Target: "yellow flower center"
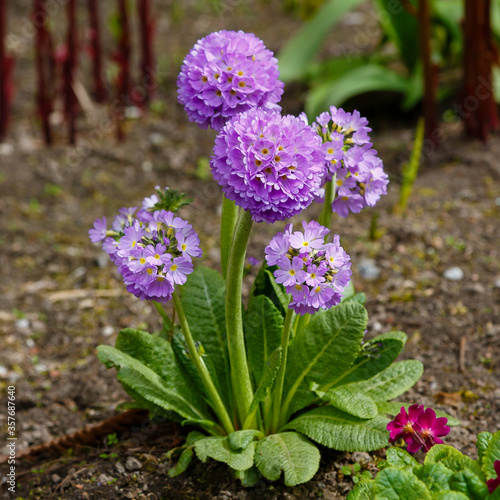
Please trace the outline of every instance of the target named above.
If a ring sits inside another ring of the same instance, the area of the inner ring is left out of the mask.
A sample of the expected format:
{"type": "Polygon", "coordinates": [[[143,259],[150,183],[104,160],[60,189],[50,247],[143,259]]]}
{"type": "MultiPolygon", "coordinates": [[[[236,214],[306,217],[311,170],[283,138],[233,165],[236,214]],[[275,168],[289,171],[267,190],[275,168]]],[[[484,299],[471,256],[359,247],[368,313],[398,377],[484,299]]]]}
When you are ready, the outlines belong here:
{"type": "Polygon", "coordinates": [[[240,85],[238,86],[242,88],[245,87],[245,83],[242,81],[240,81],[238,85],[240,85]]]}
{"type": "Polygon", "coordinates": [[[294,276],[296,273],[294,269],[290,269],[289,272],[290,275],[294,276]]]}
{"type": "Polygon", "coordinates": [[[176,271],[177,267],[177,265],[173,264],[172,265],[170,268],[171,271],[176,271]]]}
{"type": "Polygon", "coordinates": [[[146,259],[143,257],[141,257],[139,261],[140,261],[141,264],[145,264],[146,263],[146,259]]]}
{"type": "Polygon", "coordinates": [[[203,75],[202,80],[205,84],[208,80],[209,79],[205,76],[204,77],[203,75]]]}
{"type": "Polygon", "coordinates": [[[281,159],[280,156],[275,156],[274,160],[276,161],[274,162],[278,162],[276,163],[280,162],[281,159]]]}
{"type": "Polygon", "coordinates": [[[328,154],[333,154],[333,150],[334,149],[330,148],[327,150],[328,154]]]}
{"type": "Polygon", "coordinates": [[[343,185],[343,181],[340,179],[339,178],[336,182],[338,186],[342,186],[343,185]]]}
{"type": "Polygon", "coordinates": [[[302,290],[302,286],[298,284],[296,284],[295,287],[297,291],[301,291],[302,290]]]}
{"type": "Polygon", "coordinates": [[[182,244],[181,247],[182,251],[185,251],[186,249],[186,244],[182,244]]]}

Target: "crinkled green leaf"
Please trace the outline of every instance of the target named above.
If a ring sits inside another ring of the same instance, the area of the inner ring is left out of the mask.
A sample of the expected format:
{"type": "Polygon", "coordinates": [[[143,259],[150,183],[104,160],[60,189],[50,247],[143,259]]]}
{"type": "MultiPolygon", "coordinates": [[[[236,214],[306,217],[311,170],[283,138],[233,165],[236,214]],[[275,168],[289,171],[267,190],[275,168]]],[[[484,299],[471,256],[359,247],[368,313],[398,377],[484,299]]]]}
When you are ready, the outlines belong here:
{"type": "Polygon", "coordinates": [[[370,379],[377,374],[390,366],[392,362],[396,359],[404,347],[407,337],[404,332],[393,331],[375,337],[364,344],[352,366],[338,380],[334,381],[333,386],[339,386],[358,382],[370,379]]]}
{"type": "Polygon", "coordinates": [[[173,478],[178,476],[186,470],[190,464],[193,456],[193,451],[192,447],[187,447],[182,453],[176,465],[168,470],[168,476],[173,478]]]}
{"type": "Polygon", "coordinates": [[[440,463],[435,464],[425,464],[416,466],[413,470],[413,474],[424,483],[432,494],[445,490],[447,491],[450,489],[448,483],[449,478],[453,475],[452,471],[440,463]]]}
{"type": "Polygon", "coordinates": [[[201,266],[196,268],[183,287],[181,299],[193,338],[201,343],[210,362],[206,362],[208,368],[211,372],[216,386],[220,395],[228,408],[231,398],[231,388],[229,358],[228,356],[225,323],[225,281],[219,273],[212,269],[201,266]]]}
{"type": "Polygon", "coordinates": [[[242,486],[247,487],[251,487],[255,485],[262,477],[262,476],[256,466],[252,466],[251,468],[243,471],[233,471],[236,478],[240,479],[242,486]]]}
{"type": "Polygon", "coordinates": [[[440,444],[435,444],[427,453],[423,464],[434,463],[440,463],[449,469],[453,472],[460,472],[469,469],[477,475],[482,478],[483,475],[477,462],[466,456],[451,446],[440,444]]]}
{"type": "Polygon", "coordinates": [[[245,449],[239,452],[235,451],[229,444],[227,436],[211,436],[194,442],[194,449],[199,459],[204,462],[209,458],[226,463],[233,469],[238,470],[245,470],[251,468],[254,462],[255,444],[253,440],[245,449]]]}
{"type": "Polygon", "coordinates": [[[238,452],[245,450],[248,446],[255,438],[261,432],[257,430],[252,429],[250,430],[241,430],[231,433],[226,437],[230,447],[235,451],[238,452]]]}
{"type": "Polygon", "coordinates": [[[469,498],[464,494],[460,492],[449,490],[451,491],[441,491],[432,496],[432,500],[469,500],[469,498]]]}
{"type": "MultiPolygon", "coordinates": [[[[394,402],[377,402],[377,406],[380,412],[392,416],[396,416],[400,411],[402,406],[407,410],[414,403],[410,403],[393,401],[394,402]]],[[[457,419],[446,413],[439,410],[435,410],[436,416],[439,417],[445,417],[448,419],[447,426],[456,426],[461,425],[461,422],[457,419]]]]}
{"type": "Polygon", "coordinates": [[[388,445],[389,435],[386,427],[389,420],[380,415],[372,419],[367,420],[352,416],[328,405],[311,410],[302,414],[287,424],[283,429],[292,429],[303,433],[313,440],[327,447],[342,451],[369,451],[381,448],[388,445]]]}
{"type": "Polygon", "coordinates": [[[374,482],[374,498],[377,500],[431,500],[431,495],[425,484],[416,477],[409,470],[392,467],[388,467],[379,472],[374,482]]]}
{"type": "Polygon", "coordinates": [[[500,460],[500,430],[494,433],[482,458],[482,470],[487,479],[493,479],[497,477],[497,473],[494,469],[494,465],[495,461],[500,460]]]}
{"type": "Polygon", "coordinates": [[[264,374],[268,366],[270,357],[275,350],[280,346],[283,327],[283,316],[268,297],[261,295],[254,298],[251,303],[244,319],[244,327],[248,358],[251,370],[257,385],[260,384],[264,374]]]}
{"type": "Polygon", "coordinates": [[[376,417],[378,413],[378,409],[376,404],[370,396],[361,390],[357,390],[352,386],[340,386],[325,392],[317,391],[316,392],[321,399],[330,403],[337,408],[351,415],[364,419],[368,419],[376,417]]]}
{"type": "Polygon", "coordinates": [[[493,436],[490,432],[484,432],[478,433],[477,441],[476,445],[478,450],[478,463],[482,468],[482,460],[491,441],[493,436]]]}
{"type": "Polygon", "coordinates": [[[327,311],[313,315],[309,323],[302,331],[297,333],[290,343],[284,387],[283,410],[287,418],[296,411],[308,405],[316,397],[310,389],[312,383],[316,384],[321,388],[327,386],[330,382],[340,379],[344,372],[348,370],[359,352],[361,343],[367,323],[367,313],[363,306],[354,302],[347,302],[334,307],[327,311]]]}
{"type": "Polygon", "coordinates": [[[320,454],[318,449],[308,439],[301,435],[294,432],[283,432],[285,433],[273,434],[268,436],[257,443],[255,459],[256,465],[263,476],[270,480],[278,480],[283,470],[285,485],[292,486],[310,481],[319,468],[320,454]]]}
{"type": "Polygon", "coordinates": [[[400,468],[409,467],[411,468],[419,466],[419,464],[416,459],[405,450],[400,448],[394,447],[388,448],[386,453],[387,461],[391,466],[399,467],[400,468]]]}
{"type": "Polygon", "coordinates": [[[462,492],[471,500],[483,500],[487,498],[489,494],[488,489],[485,482],[473,472],[469,469],[454,473],[450,478],[449,485],[451,490],[462,492]]]}
{"type": "Polygon", "coordinates": [[[391,364],[390,366],[370,379],[365,381],[350,385],[353,391],[363,391],[375,401],[386,401],[398,397],[409,389],[419,380],[423,373],[423,364],[417,360],[406,360],[391,364]]]}
{"type": "Polygon", "coordinates": [[[284,317],[289,304],[284,302],[284,296],[286,296],[286,291],[278,284],[276,284],[275,279],[272,274],[273,270],[278,268],[275,266],[270,267],[263,263],[258,272],[254,282],[252,288],[249,300],[249,310],[255,298],[263,295],[269,298],[275,307],[282,315],[284,317]]]}
{"type": "Polygon", "coordinates": [[[375,500],[374,493],[373,495],[374,481],[372,480],[361,480],[347,496],[346,499],[349,500],[375,500]]]}

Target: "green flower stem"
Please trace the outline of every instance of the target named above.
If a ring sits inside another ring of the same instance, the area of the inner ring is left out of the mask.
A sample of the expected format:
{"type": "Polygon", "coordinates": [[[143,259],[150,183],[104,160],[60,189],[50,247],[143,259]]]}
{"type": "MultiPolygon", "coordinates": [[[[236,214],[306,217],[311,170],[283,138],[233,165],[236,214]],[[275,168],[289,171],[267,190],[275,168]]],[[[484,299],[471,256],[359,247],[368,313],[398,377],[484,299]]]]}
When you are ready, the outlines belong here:
{"type": "Polygon", "coordinates": [[[224,428],[228,434],[235,431],[230,418],[203,360],[198,352],[187,321],[178,292],[174,290],[173,297],[173,302],[179,318],[179,322],[186,342],[190,357],[208,393],[213,409],[220,420],[224,428]]]}
{"type": "Polygon", "coordinates": [[[298,317],[298,321],[295,322],[294,331],[294,335],[301,332],[309,323],[311,316],[310,314],[305,314],[303,315],[299,315],[298,317]]]}
{"type": "Polygon", "coordinates": [[[238,208],[233,201],[229,200],[223,195],[221,222],[221,230],[220,241],[221,259],[222,273],[224,278],[226,278],[228,261],[230,248],[238,216],[238,208]]]}
{"type": "Polygon", "coordinates": [[[165,326],[167,328],[170,330],[172,327],[172,322],[161,304],[155,301],[153,301],[155,308],[162,318],[165,326]]]}
{"type": "Polygon", "coordinates": [[[271,427],[271,432],[276,433],[279,428],[279,421],[283,388],[286,369],[287,357],[287,353],[292,323],[294,313],[293,309],[288,308],[285,319],[283,330],[281,343],[282,351],[282,358],[276,380],[274,399],[272,422],[271,427]]]}
{"type": "Polygon", "coordinates": [[[240,423],[245,422],[248,410],[253,398],[253,394],[246,354],[242,320],[242,284],[246,251],[252,225],[251,213],[241,209],[237,222],[229,255],[226,282],[226,324],[228,347],[231,369],[231,377],[240,423]]]}
{"type": "Polygon", "coordinates": [[[325,197],[323,207],[318,222],[323,226],[329,229],[331,224],[332,215],[333,211],[331,206],[335,198],[335,191],[336,175],[334,175],[331,181],[327,182],[325,185],[325,197]]]}

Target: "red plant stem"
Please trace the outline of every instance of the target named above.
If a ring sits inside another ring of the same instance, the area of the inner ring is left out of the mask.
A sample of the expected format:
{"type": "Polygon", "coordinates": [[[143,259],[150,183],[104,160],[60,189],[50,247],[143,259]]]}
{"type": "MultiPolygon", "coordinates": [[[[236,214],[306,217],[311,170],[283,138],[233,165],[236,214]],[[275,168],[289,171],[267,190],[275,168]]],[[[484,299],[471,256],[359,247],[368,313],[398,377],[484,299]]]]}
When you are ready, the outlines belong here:
{"type": "Polygon", "coordinates": [[[36,29],[35,44],[35,54],[38,79],[37,100],[38,113],[42,121],[45,142],[49,146],[52,142],[52,137],[49,116],[52,110],[52,104],[48,89],[47,74],[47,68],[53,69],[53,59],[51,38],[46,26],[46,13],[45,0],[35,0],[33,14],[33,22],[36,29]]]}
{"type": "Polygon", "coordinates": [[[103,75],[103,62],[99,15],[97,0],[88,0],[88,8],[90,20],[91,34],[91,43],[93,62],[93,74],[95,98],[97,102],[103,102],[106,98],[106,90],[103,75]]]}
{"type": "MultiPolygon", "coordinates": [[[[121,104],[119,109],[123,109],[126,103],[130,101],[129,93],[131,88],[130,67],[130,55],[131,51],[130,30],[126,0],[118,0],[120,32],[119,45],[119,59],[120,69],[117,88],[118,92],[118,99],[121,104]]],[[[117,135],[119,142],[123,141],[124,137],[121,121],[122,117],[122,112],[117,112],[117,135]]]]}
{"type": "Polygon", "coordinates": [[[424,136],[436,145],[435,132],[438,126],[437,109],[437,99],[436,99],[438,83],[438,67],[431,62],[431,9],[429,0],[419,0],[418,18],[419,26],[420,51],[423,65],[424,90],[423,103],[423,107],[425,122],[425,127],[424,136]]]}
{"type": "Polygon", "coordinates": [[[151,4],[150,0],[138,0],[138,11],[141,29],[141,64],[142,86],[145,92],[143,103],[147,104],[154,95],[156,88],[156,80],[154,66],[153,43],[155,31],[155,24],[151,14],[151,4]]]}
{"type": "Polygon", "coordinates": [[[0,0],[0,142],[4,141],[7,131],[8,106],[7,97],[7,61],[5,51],[5,39],[6,13],[6,0],[0,0]]]}
{"type": "Polygon", "coordinates": [[[69,128],[69,140],[70,144],[74,144],[76,140],[76,106],[77,102],[74,90],[74,80],[77,62],[77,43],[76,12],[76,0],[69,0],[67,14],[68,21],[67,42],[67,56],[64,67],[65,109],[66,116],[69,128]]]}
{"type": "Polygon", "coordinates": [[[463,119],[466,133],[471,137],[486,141],[489,133],[497,128],[499,124],[497,108],[493,93],[492,66],[494,62],[498,60],[498,55],[492,38],[490,13],[491,9],[490,0],[465,0],[464,41],[464,100],[459,107],[459,111],[463,119]]]}

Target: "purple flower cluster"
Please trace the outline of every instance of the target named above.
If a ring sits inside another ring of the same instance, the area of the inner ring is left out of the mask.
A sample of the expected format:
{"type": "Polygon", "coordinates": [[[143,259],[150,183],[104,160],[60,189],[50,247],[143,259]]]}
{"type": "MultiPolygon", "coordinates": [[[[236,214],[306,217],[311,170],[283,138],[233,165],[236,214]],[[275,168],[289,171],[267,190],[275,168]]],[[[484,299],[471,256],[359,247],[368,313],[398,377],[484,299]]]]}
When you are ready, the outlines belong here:
{"type": "Polygon", "coordinates": [[[227,123],[216,138],[211,164],[214,177],[222,187],[226,197],[251,213],[254,221],[272,223],[279,220],[285,220],[307,208],[318,194],[325,172],[324,156],[321,150],[321,140],[306,120],[289,115],[283,116],[277,111],[268,111],[256,108],[237,115],[227,123]]]}
{"type": "Polygon", "coordinates": [[[170,211],[162,210],[150,211],[159,198],[155,195],[143,201],[142,207],[136,212],[136,207],[122,208],[112,224],[112,228],[107,230],[106,218],[98,219],[94,222],[94,226],[89,232],[90,239],[95,243],[102,242],[102,246],[116,265],[129,292],[142,300],[151,300],[164,303],[170,300],[176,284],[184,284],[188,276],[193,270],[192,257],[200,257],[202,253],[198,236],[190,224],[170,211]]]}
{"type": "Polygon", "coordinates": [[[394,441],[402,439],[408,444],[407,448],[408,452],[415,453],[422,448],[427,453],[434,444],[442,444],[443,442],[439,436],[445,436],[451,431],[447,424],[447,417],[442,417],[436,418],[436,414],[434,410],[430,408],[424,410],[424,406],[416,404],[409,407],[408,412],[402,407],[400,413],[387,425],[387,429],[390,433],[390,440],[394,441]]]}
{"type": "Polygon", "coordinates": [[[349,212],[358,213],[367,206],[373,207],[381,197],[387,193],[388,176],[383,169],[383,164],[376,151],[372,147],[368,134],[372,130],[368,126],[367,118],[362,118],[357,110],[352,113],[347,112],[332,105],[329,112],[324,112],[317,117],[313,126],[323,141],[323,151],[325,155],[327,170],[325,181],[330,181],[334,178],[336,195],[332,205],[332,210],[345,218],[349,212]]]}
{"type": "Polygon", "coordinates": [[[256,107],[282,109],[276,104],[280,101],[284,85],[279,79],[278,63],[272,52],[266,49],[262,41],[253,34],[240,31],[220,31],[211,34],[197,42],[186,57],[177,81],[179,102],[184,106],[190,120],[205,128],[210,127],[219,131],[229,118],[240,112],[256,107]]]}
{"type": "Polygon", "coordinates": [[[342,298],[344,289],[349,284],[351,273],[351,268],[350,258],[339,244],[339,236],[335,234],[333,243],[324,243],[324,238],[330,231],[314,220],[309,223],[303,222],[303,232],[297,231],[293,232],[292,224],[287,225],[284,232],[276,235],[265,249],[266,259],[269,266],[277,265],[278,269],[274,273],[276,282],[284,285],[288,294],[292,297],[289,307],[299,314],[312,314],[321,308],[328,309],[340,303],[342,298]]]}

